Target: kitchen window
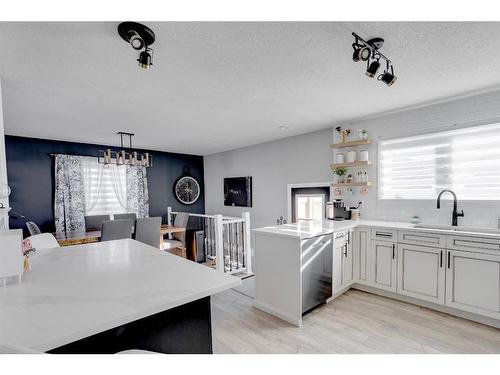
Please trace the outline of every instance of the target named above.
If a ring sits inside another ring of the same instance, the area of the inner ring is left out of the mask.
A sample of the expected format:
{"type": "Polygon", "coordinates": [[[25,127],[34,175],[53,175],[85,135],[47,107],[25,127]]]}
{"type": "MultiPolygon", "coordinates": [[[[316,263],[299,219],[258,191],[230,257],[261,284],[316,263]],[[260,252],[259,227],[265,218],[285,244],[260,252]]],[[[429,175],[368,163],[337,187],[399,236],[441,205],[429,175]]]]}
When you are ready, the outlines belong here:
{"type": "Polygon", "coordinates": [[[387,140],[379,142],[378,199],[434,199],[442,189],[450,189],[456,192],[460,200],[500,200],[500,124],[492,124],[484,126],[478,126],[418,136],[387,140]]]}

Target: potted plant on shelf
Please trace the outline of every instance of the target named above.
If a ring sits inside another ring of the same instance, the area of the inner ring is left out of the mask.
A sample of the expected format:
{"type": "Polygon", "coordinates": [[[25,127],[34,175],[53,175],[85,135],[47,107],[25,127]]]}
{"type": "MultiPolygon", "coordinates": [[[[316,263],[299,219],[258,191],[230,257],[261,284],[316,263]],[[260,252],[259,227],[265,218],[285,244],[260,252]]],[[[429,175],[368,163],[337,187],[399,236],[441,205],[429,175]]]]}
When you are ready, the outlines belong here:
{"type": "Polygon", "coordinates": [[[358,135],[360,140],[366,141],[368,138],[368,130],[366,129],[362,129],[358,130],[358,135]]]}
{"type": "Polygon", "coordinates": [[[345,183],[345,181],[344,176],[345,176],[347,172],[347,168],[343,167],[339,167],[335,168],[334,174],[337,175],[337,183],[341,183],[341,184],[345,183]]]}

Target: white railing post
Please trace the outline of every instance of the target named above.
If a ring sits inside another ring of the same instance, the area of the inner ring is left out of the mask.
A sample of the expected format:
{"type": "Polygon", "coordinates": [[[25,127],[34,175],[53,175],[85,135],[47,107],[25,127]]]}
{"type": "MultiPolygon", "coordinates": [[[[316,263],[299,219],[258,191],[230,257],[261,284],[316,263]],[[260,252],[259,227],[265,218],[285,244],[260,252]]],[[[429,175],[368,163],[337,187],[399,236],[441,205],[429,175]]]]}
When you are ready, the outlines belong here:
{"type": "Polygon", "coordinates": [[[242,213],[242,217],[244,221],[243,226],[244,224],[244,248],[245,266],[247,274],[252,272],[251,257],[251,241],[250,234],[251,236],[250,223],[250,212],[247,211],[242,213]]]}
{"type": "Polygon", "coordinates": [[[171,221],[171,215],[172,209],[169,205],[167,208],[167,225],[171,225],[172,224],[171,221]]]}
{"type": "Polygon", "coordinates": [[[215,235],[215,240],[216,262],[216,267],[219,272],[225,272],[224,258],[223,229],[223,216],[219,214],[220,215],[214,215],[215,235]]]}

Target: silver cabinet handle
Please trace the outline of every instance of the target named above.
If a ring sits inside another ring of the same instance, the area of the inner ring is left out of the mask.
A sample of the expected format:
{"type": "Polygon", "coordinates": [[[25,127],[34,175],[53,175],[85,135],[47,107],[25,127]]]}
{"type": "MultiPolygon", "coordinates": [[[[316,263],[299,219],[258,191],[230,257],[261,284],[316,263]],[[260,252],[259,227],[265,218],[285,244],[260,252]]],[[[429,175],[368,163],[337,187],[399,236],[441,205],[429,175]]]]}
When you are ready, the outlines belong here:
{"type": "Polygon", "coordinates": [[[384,237],[388,237],[388,238],[392,237],[392,233],[382,232],[376,232],[376,236],[384,237]]]}

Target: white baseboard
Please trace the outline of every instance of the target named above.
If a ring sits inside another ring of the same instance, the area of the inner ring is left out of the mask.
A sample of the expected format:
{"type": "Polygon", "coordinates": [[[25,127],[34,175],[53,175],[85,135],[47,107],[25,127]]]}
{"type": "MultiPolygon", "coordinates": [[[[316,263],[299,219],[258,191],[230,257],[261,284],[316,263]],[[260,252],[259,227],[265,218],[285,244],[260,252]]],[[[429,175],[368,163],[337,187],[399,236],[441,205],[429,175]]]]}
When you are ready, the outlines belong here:
{"type": "Polygon", "coordinates": [[[362,284],[354,283],[352,288],[389,298],[424,307],[434,310],[477,322],[497,328],[500,328],[500,321],[495,319],[464,311],[453,308],[414,298],[383,290],[362,284]]]}

